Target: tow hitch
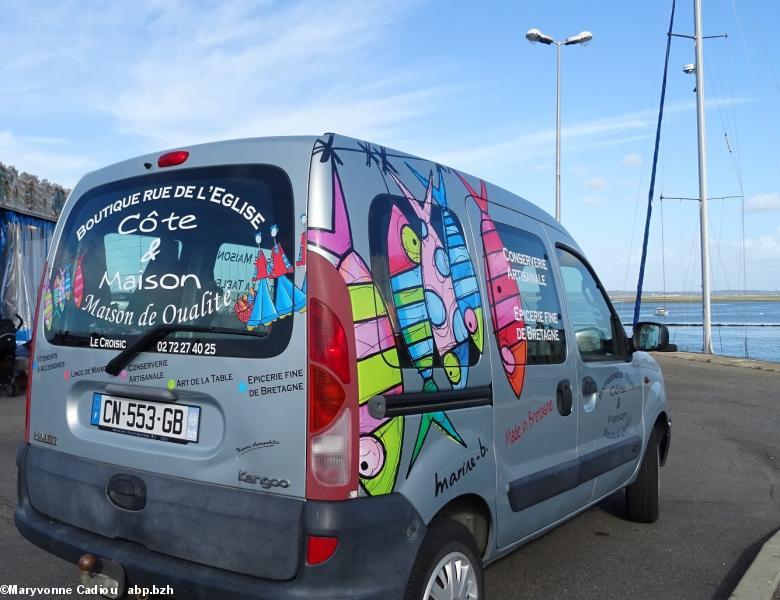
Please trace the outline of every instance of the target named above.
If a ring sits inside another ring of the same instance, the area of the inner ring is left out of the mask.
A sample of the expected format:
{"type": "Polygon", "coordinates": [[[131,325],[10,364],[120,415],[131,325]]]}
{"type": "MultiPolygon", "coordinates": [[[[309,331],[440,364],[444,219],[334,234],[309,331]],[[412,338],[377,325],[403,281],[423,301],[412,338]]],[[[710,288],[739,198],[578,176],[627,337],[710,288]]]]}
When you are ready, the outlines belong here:
{"type": "Polygon", "coordinates": [[[94,594],[115,600],[121,597],[124,593],[124,568],[118,563],[111,560],[98,558],[88,552],[79,558],[78,565],[80,572],[80,583],[85,589],[80,593],[87,594],[94,594]]]}

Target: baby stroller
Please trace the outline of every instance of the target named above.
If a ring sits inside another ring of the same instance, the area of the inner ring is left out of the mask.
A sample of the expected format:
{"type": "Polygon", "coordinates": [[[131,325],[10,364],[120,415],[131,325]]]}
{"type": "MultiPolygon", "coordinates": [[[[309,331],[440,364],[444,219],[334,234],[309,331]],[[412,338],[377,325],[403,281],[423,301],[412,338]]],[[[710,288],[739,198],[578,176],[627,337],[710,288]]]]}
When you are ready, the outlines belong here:
{"type": "Polygon", "coordinates": [[[0,319],[0,392],[6,396],[14,396],[19,394],[19,387],[17,380],[20,373],[16,368],[16,332],[23,326],[24,322],[21,316],[16,314],[19,324],[15,325],[11,319],[0,319]]]}

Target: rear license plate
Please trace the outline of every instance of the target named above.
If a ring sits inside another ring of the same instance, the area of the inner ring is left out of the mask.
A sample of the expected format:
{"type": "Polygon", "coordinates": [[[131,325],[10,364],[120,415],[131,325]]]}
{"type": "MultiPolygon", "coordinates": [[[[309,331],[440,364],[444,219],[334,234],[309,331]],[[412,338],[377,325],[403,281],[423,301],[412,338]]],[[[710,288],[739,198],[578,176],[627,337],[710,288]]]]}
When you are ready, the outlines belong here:
{"type": "Polygon", "coordinates": [[[160,403],[112,396],[95,392],[92,397],[91,424],[105,430],[147,438],[179,443],[197,442],[199,433],[200,407],[187,405],[160,403]]]}

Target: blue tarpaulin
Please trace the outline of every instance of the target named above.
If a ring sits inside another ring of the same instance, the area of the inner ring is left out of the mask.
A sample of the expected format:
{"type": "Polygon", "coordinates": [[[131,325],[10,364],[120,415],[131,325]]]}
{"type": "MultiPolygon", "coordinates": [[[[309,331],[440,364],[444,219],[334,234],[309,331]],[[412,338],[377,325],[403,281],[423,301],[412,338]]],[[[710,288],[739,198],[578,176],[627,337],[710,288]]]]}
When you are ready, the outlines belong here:
{"type": "Polygon", "coordinates": [[[0,213],[0,254],[2,258],[0,269],[2,276],[0,283],[0,309],[3,318],[15,319],[15,314],[21,315],[25,325],[17,332],[17,342],[23,342],[29,340],[33,319],[38,289],[42,272],[54,229],[54,223],[46,220],[6,210],[0,213]]]}

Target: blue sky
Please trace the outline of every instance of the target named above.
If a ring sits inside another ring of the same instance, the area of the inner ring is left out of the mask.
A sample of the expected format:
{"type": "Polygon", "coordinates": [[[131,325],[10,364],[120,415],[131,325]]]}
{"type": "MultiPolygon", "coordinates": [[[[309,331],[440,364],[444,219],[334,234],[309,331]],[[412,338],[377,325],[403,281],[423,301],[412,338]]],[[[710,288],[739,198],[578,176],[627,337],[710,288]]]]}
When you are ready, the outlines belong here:
{"type": "MultiPolygon", "coordinates": [[[[555,48],[526,43],[523,33],[534,26],[559,39],[589,29],[595,37],[589,45],[563,48],[562,218],[610,289],[633,288],[636,283],[670,2],[492,1],[195,2],[157,1],[126,3],[68,2],[3,2],[4,31],[0,41],[0,161],[71,187],[85,171],[145,152],[226,138],[335,131],[417,154],[475,174],[526,197],[552,213],[554,207],[555,48]]],[[[705,59],[710,196],[745,195],[746,288],[780,290],[780,39],[772,33],[780,18],[780,3],[757,0],[704,0],[704,26],[707,34],[729,33],[728,39],[707,40],[705,59]]],[[[692,41],[679,38],[673,42],[657,191],[667,196],[698,196],[694,78],[682,73],[682,65],[694,61],[692,41]]],[[[646,289],[662,289],[662,255],[665,259],[667,290],[699,288],[698,212],[696,202],[668,201],[663,204],[665,255],[660,248],[661,218],[654,218],[646,289]]],[[[740,200],[710,201],[714,288],[742,289],[740,200]]],[[[678,2],[675,30],[680,33],[693,33],[692,0],[678,2]]]]}

